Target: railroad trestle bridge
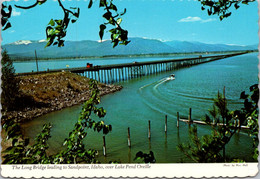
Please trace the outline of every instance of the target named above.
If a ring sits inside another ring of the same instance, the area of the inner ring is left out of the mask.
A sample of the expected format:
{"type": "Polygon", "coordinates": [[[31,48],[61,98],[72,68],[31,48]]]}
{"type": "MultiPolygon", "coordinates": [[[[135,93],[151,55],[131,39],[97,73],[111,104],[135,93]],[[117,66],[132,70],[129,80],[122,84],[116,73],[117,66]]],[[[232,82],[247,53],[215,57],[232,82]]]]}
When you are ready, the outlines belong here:
{"type": "Polygon", "coordinates": [[[154,61],[138,62],[118,64],[97,66],[89,67],[70,68],[53,70],[36,72],[24,73],[17,73],[18,76],[24,75],[44,73],[63,71],[69,71],[98,81],[104,83],[113,83],[121,81],[128,80],[135,78],[139,78],[143,76],[154,74],[181,68],[187,67],[213,61],[222,59],[247,53],[248,52],[241,52],[235,53],[220,55],[208,56],[202,56],[190,58],[171,59],[165,60],[154,61]]]}

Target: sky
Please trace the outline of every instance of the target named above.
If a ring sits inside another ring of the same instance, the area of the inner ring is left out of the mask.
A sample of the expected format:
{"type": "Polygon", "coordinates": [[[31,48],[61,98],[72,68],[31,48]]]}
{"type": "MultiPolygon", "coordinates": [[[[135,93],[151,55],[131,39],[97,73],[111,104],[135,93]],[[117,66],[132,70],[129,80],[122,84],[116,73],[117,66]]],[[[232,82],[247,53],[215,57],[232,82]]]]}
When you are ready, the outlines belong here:
{"type": "MultiPolygon", "coordinates": [[[[163,41],[179,40],[182,41],[196,41],[213,44],[226,44],[247,45],[258,44],[258,5],[257,1],[246,5],[242,5],[238,10],[232,9],[232,15],[221,22],[217,16],[208,16],[207,12],[201,10],[201,5],[198,1],[190,0],[113,0],[114,4],[116,4],[120,12],[126,8],[127,12],[122,18],[121,26],[129,32],[129,37],[141,37],[151,39],[157,39],[163,41]]],[[[11,43],[20,40],[41,40],[46,38],[45,29],[51,18],[60,20],[63,16],[62,10],[59,6],[57,0],[48,0],[47,2],[32,9],[26,10],[14,8],[10,20],[12,27],[6,31],[2,31],[2,44],[11,43]]],[[[68,8],[71,7],[80,7],[80,16],[77,22],[69,25],[66,40],[78,41],[83,40],[99,40],[99,24],[106,22],[102,16],[104,12],[103,8],[99,8],[99,0],[94,1],[92,8],[88,9],[88,0],[63,0],[63,5],[68,8]]],[[[33,4],[36,0],[20,0],[18,1],[5,2],[8,4],[15,4],[25,6],[33,4]]],[[[105,33],[104,39],[109,39],[109,33],[105,33]]]]}

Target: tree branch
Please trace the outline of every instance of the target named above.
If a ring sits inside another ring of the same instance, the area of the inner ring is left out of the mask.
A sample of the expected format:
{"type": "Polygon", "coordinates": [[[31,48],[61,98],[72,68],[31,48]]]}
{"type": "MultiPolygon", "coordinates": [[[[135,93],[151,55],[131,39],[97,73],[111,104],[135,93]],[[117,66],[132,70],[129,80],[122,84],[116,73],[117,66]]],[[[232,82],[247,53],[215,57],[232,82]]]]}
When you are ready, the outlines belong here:
{"type": "Polygon", "coordinates": [[[30,6],[25,7],[21,6],[15,5],[15,7],[23,9],[29,9],[35,7],[38,3],[38,1],[36,1],[35,4],[34,4],[30,6]]]}

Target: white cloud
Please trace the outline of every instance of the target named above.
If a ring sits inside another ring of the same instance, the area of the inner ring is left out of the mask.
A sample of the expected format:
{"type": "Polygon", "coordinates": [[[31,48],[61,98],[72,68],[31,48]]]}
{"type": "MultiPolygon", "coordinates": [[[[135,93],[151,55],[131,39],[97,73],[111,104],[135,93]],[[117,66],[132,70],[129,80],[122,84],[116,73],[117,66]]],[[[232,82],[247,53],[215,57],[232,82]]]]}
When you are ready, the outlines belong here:
{"type": "Polygon", "coordinates": [[[199,17],[194,17],[188,16],[188,17],[180,19],[178,22],[193,22],[199,21],[203,20],[199,17]]]}
{"type": "Polygon", "coordinates": [[[22,13],[15,10],[17,9],[13,9],[12,12],[12,16],[20,16],[21,14],[22,13]]]}
{"type": "Polygon", "coordinates": [[[217,20],[214,18],[209,18],[211,19],[202,20],[202,23],[211,22],[217,20]]]}
{"type": "Polygon", "coordinates": [[[201,17],[194,17],[188,16],[188,17],[180,19],[178,22],[199,22],[204,23],[209,22],[217,20],[213,18],[208,19],[204,19],[206,20],[199,18],[201,17]]]}
{"type": "Polygon", "coordinates": [[[15,31],[16,30],[12,30],[7,33],[14,33],[15,31]]]}

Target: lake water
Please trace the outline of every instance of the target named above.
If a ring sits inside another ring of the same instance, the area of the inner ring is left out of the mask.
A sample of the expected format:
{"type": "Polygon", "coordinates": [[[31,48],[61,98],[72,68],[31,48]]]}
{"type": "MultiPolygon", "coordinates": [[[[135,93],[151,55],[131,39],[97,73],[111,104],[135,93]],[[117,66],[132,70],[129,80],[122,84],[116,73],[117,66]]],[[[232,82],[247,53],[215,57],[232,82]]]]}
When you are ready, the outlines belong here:
{"type": "MultiPolygon", "coordinates": [[[[123,82],[117,83],[125,88],[121,91],[102,97],[100,105],[107,110],[107,114],[105,118],[105,123],[113,125],[113,131],[106,136],[107,150],[107,157],[102,156],[102,134],[91,132],[87,135],[86,142],[87,147],[98,150],[101,155],[97,158],[103,162],[108,162],[112,160],[117,160],[123,163],[129,163],[134,162],[133,159],[138,151],[148,152],[152,150],[158,163],[191,162],[184,154],[175,148],[180,143],[185,143],[189,141],[188,124],[180,122],[179,130],[176,126],[176,113],[179,112],[181,116],[187,116],[190,107],[192,110],[192,115],[193,119],[201,119],[212,105],[218,91],[222,92],[225,85],[226,91],[226,96],[230,109],[242,108],[242,102],[239,98],[242,91],[247,90],[253,84],[258,83],[258,62],[257,53],[253,53],[220,60],[191,67],[144,77],[123,82]],[[127,128],[130,127],[132,146],[130,150],[127,145],[127,128]],[[168,115],[168,131],[166,136],[164,132],[164,115],[168,115]],[[148,140],[148,120],[151,120],[151,141],[148,140]],[[176,80],[165,80],[173,72],[176,76],[176,80]]],[[[60,149],[64,140],[68,135],[69,131],[73,129],[74,124],[77,120],[82,105],[77,105],[57,112],[53,112],[26,123],[22,127],[25,135],[34,138],[39,131],[40,133],[43,124],[51,122],[53,126],[51,133],[52,137],[49,141],[50,148],[54,151],[60,149]]],[[[245,133],[236,134],[228,145],[226,150],[227,156],[234,156],[251,162],[252,141],[245,133]]],[[[198,131],[199,135],[209,134],[211,132],[209,127],[205,126],[198,126],[198,131]]]]}

